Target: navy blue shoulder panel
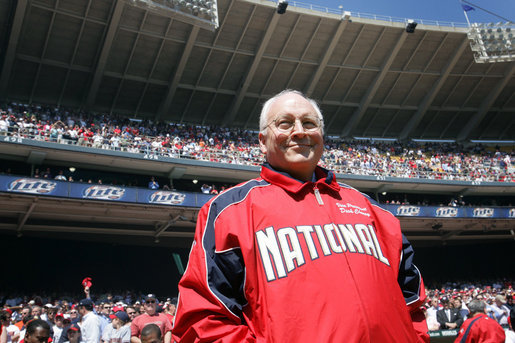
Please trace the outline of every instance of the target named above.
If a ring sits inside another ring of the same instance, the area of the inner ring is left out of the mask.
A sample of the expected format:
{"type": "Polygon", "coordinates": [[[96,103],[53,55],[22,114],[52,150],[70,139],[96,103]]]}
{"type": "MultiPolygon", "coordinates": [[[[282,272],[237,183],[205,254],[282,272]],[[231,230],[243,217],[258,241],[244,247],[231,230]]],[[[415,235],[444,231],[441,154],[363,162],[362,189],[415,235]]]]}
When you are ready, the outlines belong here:
{"type": "Polygon", "coordinates": [[[420,299],[421,275],[418,269],[413,263],[414,251],[410,243],[403,233],[402,236],[402,254],[399,268],[398,281],[407,305],[415,302],[420,299]]]}
{"type": "Polygon", "coordinates": [[[202,242],[206,260],[207,282],[209,289],[219,300],[225,307],[243,322],[242,309],[247,303],[244,295],[245,267],[241,251],[239,247],[224,251],[217,251],[215,241],[216,220],[221,213],[227,208],[244,200],[253,188],[268,186],[268,181],[255,179],[229,189],[220,194],[210,203],[206,225],[202,242]]]}

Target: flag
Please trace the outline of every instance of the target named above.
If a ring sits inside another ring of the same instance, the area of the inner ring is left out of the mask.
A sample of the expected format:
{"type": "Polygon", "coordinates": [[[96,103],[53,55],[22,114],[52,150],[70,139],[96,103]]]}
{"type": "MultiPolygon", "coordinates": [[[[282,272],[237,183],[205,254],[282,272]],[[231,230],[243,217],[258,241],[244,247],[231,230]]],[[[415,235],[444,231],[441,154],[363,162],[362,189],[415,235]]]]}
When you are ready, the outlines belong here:
{"type": "Polygon", "coordinates": [[[461,4],[462,7],[465,12],[471,11],[476,9],[475,8],[471,6],[465,4],[461,4]]]}

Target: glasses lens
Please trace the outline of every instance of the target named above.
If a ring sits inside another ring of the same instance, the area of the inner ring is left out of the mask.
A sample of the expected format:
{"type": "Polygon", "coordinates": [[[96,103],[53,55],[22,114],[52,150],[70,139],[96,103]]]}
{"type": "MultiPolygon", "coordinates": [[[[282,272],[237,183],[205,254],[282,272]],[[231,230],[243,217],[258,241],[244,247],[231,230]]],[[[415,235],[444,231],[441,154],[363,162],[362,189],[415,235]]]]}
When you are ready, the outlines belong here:
{"type": "Polygon", "coordinates": [[[271,124],[273,123],[278,131],[287,133],[292,131],[295,127],[297,121],[299,121],[304,131],[313,131],[318,130],[320,126],[320,122],[318,118],[311,116],[301,118],[287,117],[280,117],[275,119],[271,124]]]}

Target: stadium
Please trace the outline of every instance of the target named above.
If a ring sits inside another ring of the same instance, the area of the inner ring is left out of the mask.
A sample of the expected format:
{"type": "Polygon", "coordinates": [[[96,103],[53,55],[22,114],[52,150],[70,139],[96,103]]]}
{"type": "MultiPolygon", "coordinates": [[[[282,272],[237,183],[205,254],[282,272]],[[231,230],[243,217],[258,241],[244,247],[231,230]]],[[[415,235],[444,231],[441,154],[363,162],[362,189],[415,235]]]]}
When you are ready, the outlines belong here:
{"type": "MultiPolygon", "coordinates": [[[[491,50],[481,36],[482,27],[463,24],[372,16],[308,5],[260,0],[179,1],[123,0],[12,0],[0,2],[0,109],[12,123],[4,132],[0,126],[0,233],[8,262],[0,286],[4,293],[80,292],[80,280],[91,275],[98,292],[130,289],[176,297],[178,281],[187,263],[198,211],[213,195],[201,190],[202,184],[219,190],[258,176],[263,159],[256,144],[261,107],[268,98],[286,88],[299,90],[318,102],[324,115],[327,150],[322,164],[336,171],[338,180],[369,195],[400,220],[403,232],[416,249],[416,259],[427,285],[438,287],[449,282],[513,281],[515,241],[515,64],[512,50],[491,50]],[[121,133],[131,131],[120,143],[105,136],[96,144],[95,133],[119,129],[121,133]],[[92,135],[75,137],[64,134],[65,127],[77,125],[92,135]],[[152,176],[161,186],[154,191],[146,186],[152,176]],[[54,180],[59,171],[71,182],[54,180]],[[41,176],[48,167],[53,177],[41,176]],[[154,283],[149,287],[148,274],[153,275],[154,283]],[[206,148],[197,148],[200,140],[206,148]]],[[[508,35],[514,23],[501,23],[494,29],[508,35]]]]}

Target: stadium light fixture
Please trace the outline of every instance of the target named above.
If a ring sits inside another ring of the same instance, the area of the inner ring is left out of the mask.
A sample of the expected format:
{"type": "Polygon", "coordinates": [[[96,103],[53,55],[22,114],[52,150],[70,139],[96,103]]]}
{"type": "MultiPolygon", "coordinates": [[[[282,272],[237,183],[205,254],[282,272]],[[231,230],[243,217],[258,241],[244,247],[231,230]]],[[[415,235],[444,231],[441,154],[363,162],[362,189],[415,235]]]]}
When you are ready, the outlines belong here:
{"type": "Polygon", "coordinates": [[[342,20],[350,20],[351,14],[351,12],[349,11],[344,11],[342,15],[341,21],[342,20]]]}
{"type": "Polygon", "coordinates": [[[406,32],[409,33],[414,33],[416,28],[417,24],[418,23],[411,19],[408,19],[407,21],[406,28],[406,32]]]}
{"type": "Polygon", "coordinates": [[[76,168],[74,167],[69,167],[69,171],[73,173],[74,171],[75,173],[76,168]]]}
{"type": "Polygon", "coordinates": [[[132,5],[143,8],[158,14],[175,18],[193,25],[199,26],[211,30],[215,30],[219,27],[217,0],[143,0],[128,0],[132,5]]]}
{"type": "Polygon", "coordinates": [[[515,24],[509,21],[508,22],[490,23],[472,23],[467,34],[470,43],[470,47],[474,54],[474,58],[476,63],[510,62],[515,60],[515,24]]]}

